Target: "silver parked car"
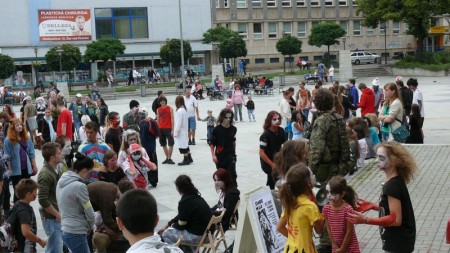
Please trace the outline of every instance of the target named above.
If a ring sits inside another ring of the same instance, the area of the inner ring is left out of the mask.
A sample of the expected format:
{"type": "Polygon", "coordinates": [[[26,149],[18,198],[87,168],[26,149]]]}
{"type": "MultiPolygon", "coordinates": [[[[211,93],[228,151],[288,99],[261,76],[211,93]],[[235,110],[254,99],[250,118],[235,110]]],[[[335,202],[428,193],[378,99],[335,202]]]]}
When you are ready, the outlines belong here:
{"type": "Polygon", "coordinates": [[[378,59],[376,58],[380,58],[380,56],[375,54],[370,53],[365,51],[357,51],[351,53],[351,63],[357,65],[361,64],[362,63],[377,63],[378,59]]]}

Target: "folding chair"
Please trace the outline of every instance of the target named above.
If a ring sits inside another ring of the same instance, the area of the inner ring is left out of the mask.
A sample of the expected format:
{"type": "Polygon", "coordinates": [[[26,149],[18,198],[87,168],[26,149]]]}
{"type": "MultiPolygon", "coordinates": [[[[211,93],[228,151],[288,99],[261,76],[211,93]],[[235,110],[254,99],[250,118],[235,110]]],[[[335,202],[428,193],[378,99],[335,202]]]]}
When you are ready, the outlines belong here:
{"type": "Polygon", "coordinates": [[[191,245],[187,243],[184,243],[182,237],[180,245],[197,246],[197,247],[194,253],[199,253],[201,248],[203,248],[203,253],[213,251],[211,252],[216,253],[219,246],[222,241],[226,250],[227,246],[225,238],[225,234],[221,225],[221,221],[225,212],[225,208],[219,216],[212,216],[210,221],[208,225],[205,230],[201,239],[197,245],[191,245]],[[215,231],[211,233],[211,227],[215,226],[215,231]]]}
{"type": "Polygon", "coordinates": [[[238,218],[237,214],[238,216],[238,210],[240,203],[240,199],[236,204],[232,215],[230,219],[230,226],[228,230],[236,230],[237,228],[238,218]]]}

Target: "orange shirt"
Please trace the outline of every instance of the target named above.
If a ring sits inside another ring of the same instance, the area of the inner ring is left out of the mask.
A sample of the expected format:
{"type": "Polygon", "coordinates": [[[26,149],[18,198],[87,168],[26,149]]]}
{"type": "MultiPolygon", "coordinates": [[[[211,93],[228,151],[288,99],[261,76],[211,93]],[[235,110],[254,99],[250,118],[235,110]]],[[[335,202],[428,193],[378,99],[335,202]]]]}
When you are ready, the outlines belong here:
{"type": "Polygon", "coordinates": [[[167,106],[164,108],[161,107],[157,109],[158,117],[158,127],[161,129],[171,129],[172,127],[171,106],[167,106]]]}

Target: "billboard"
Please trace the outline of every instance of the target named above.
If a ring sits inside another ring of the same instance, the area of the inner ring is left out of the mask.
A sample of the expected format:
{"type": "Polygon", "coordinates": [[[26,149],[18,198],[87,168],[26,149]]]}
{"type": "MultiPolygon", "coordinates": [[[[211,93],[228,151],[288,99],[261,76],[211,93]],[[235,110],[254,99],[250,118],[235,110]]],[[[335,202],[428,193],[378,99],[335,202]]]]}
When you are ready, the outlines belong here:
{"type": "Polygon", "coordinates": [[[38,10],[39,33],[40,41],[77,41],[90,40],[92,39],[91,28],[91,16],[90,9],[56,9],[52,10],[38,10]]]}

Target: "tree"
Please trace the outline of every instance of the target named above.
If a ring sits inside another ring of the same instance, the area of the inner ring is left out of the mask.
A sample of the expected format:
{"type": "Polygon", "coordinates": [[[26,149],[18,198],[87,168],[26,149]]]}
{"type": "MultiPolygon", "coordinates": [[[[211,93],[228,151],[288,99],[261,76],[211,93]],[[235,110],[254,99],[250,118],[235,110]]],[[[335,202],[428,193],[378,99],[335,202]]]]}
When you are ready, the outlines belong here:
{"type": "Polygon", "coordinates": [[[212,28],[208,29],[204,34],[203,32],[203,38],[202,43],[206,44],[210,44],[215,42],[220,44],[221,43],[226,39],[227,39],[231,37],[239,37],[238,33],[230,29],[220,26],[219,26],[212,28]]]}
{"type": "Polygon", "coordinates": [[[8,55],[0,54],[0,79],[4,79],[8,78],[14,73],[15,67],[13,59],[9,56],[8,55]]]}
{"type": "Polygon", "coordinates": [[[362,12],[363,19],[362,24],[367,27],[375,28],[379,25],[389,20],[406,23],[408,26],[407,34],[414,36],[417,40],[417,54],[421,55],[423,48],[423,41],[428,35],[428,30],[430,26],[430,22],[431,18],[440,15],[450,13],[450,6],[447,1],[412,0],[361,0],[357,0],[357,7],[356,12],[359,16],[362,12]]]}
{"type": "Polygon", "coordinates": [[[239,57],[244,57],[247,55],[247,51],[246,44],[244,40],[238,36],[233,36],[223,40],[221,44],[219,46],[219,53],[221,57],[233,59],[233,66],[234,70],[233,73],[236,73],[236,58],[239,57]]]}
{"type": "MultiPolygon", "coordinates": [[[[160,56],[163,61],[172,63],[174,66],[178,67],[182,65],[181,62],[181,44],[179,39],[170,39],[172,40],[166,42],[160,49],[160,56]]],[[[191,46],[189,42],[185,40],[183,40],[184,61],[185,60],[186,61],[192,57],[193,55],[191,46]]]]}
{"type": "MultiPolygon", "coordinates": [[[[116,55],[120,54],[124,54],[126,47],[120,40],[116,39],[98,39],[100,40],[94,41],[87,45],[87,48],[85,52],[84,58],[84,62],[88,63],[89,62],[102,61],[105,63],[110,60],[116,61],[116,55]]],[[[106,68],[106,63],[105,66],[106,68]]]]}
{"type": "Polygon", "coordinates": [[[70,71],[77,67],[80,63],[82,59],[82,55],[79,48],[69,44],[64,44],[59,47],[53,47],[47,52],[45,56],[47,64],[51,70],[56,71],[60,71],[60,64],[61,62],[61,67],[63,71],[70,71]],[[61,55],[57,50],[62,50],[61,55]]]}
{"type": "Polygon", "coordinates": [[[308,38],[308,44],[319,47],[323,46],[327,46],[327,56],[330,52],[330,46],[332,45],[339,44],[339,39],[345,35],[346,31],[339,25],[335,23],[329,22],[321,23],[316,25],[312,27],[311,32],[308,38]]]}
{"type": "MultiPolygon", "coordinates": [[[[284,57],[287,55],[292,59],[292,55],[301,53],[302,41],[301,41],[296,37],[289,35],[285,35],[276,43],[276,47],[277,51],[281,53],[284,57]]],[[[291,59],[290,65],[291,73],[293,70],[293,62],[291,59]]]]}

